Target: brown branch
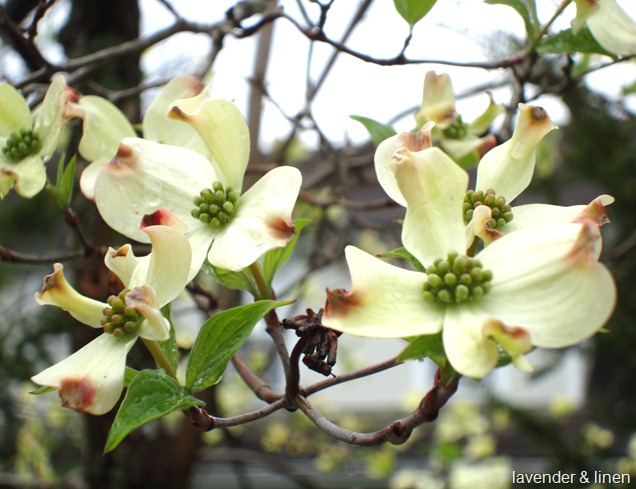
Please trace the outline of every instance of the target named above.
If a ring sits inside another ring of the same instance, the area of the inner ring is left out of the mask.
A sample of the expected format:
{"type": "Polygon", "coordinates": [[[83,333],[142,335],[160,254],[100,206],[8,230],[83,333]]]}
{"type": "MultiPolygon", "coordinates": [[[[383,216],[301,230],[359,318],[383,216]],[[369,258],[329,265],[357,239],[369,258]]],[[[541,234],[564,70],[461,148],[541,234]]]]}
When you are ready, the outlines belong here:
{"type": "Polygon", "coordinates": [[[330,45],[339,51],[366,62],[382,66],[390,66],[412,64],[439,64],[449,66],[472,68],[482,68],[488,70],[492,70],[511,67],[519,64],[523,62],[526,57],[522,54],[516,55],[507,59],[504,59],[491,62],[462,62],[439,59],[410,59],[405,56],[403,51],[391,58],[377,58],[361,52],[351,49],[344,44],[328,37],[322,29],[302,27],[295,19],[287,15],[283,15],[283,17],[295,26],[298,31],[311,41],[320,42],[330,45]]]}
{"type": "Polygon", "coordinates": [[[459,377],[455,377],[445,383],[441,382],[441,376],[438,370],[435,384],[431,390],[424,396],[417,409],[404,418],[397,420],[383,428],[374,432],[365,433],[348,430],[337,425],[326,418],[303,397],[299,396],[294,400],[294,404],[319,428],[332,437],[344,442],[360,446],[370,446],[377,445],[387,442],[396,445],[402,444],[406,442],[414,429],[422,424],[436,419],[440,410],[457,390],[459,377]]]}
{"type": "Polygon", "coordinates": [[[31,40],[26,38],[21,27],[12,20],[2,4],[0,4],[0,32],[4,40],[14,48],[17,53],[27,65],[31,69],[40,71],[44,68],[48,68],[51,66],[31,40]]]}
{"type": "Polygon", "coordinates": [[[211,416],[204,408],[197,406],[189,408],[183,412],[190,420],[194,428],[200,431],[210,431],[214,429],[231,427],[244,424],[266,417],[272,413],[288,406],[288,404],[285,398],[279,398],[279,399],[257,410],[230,417],[223,418],[211,416]]]}
{"type": "Polygon", "coordinates": [[[58,262],[64,262],[85,257],[86,255],[85,250],[78,250],[52,255],[35,255],[27,254],[15,251],[0,245],[0,261],[12,263],[31,264],[50,264],[58,262]]]}

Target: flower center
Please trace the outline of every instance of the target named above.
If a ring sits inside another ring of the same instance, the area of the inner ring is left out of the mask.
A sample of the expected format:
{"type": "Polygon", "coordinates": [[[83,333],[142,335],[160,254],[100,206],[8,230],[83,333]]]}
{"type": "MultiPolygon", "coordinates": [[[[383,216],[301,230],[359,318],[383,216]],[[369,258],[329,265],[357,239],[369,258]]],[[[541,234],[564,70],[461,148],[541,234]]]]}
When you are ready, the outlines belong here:
{"type": "Polygon", "coordinates": [[[39,136],[31,130],[22,129],[18,132],[14,132],[8,137],[2,150],[3,154],[11,161],[15,163],[30,155],[37,154],[41,148],[41,144],[39,136]]]}
{"type": "Polygon", "coordinates": [[[506,204],[506,199],[502,196],[497,197],[494,189],[488,189],[485,191],[477,191],[469,190],[465,195],[463,206],[465,224],[468,223],[472,218],[474,210],[481,205],[488,206],[491,210],[492,218],[488,224],[491,229],[501,229],[504,225],[512,220],[513,216],[510,205],[506,204]]]}
{"type": "Polygon", "coordinates": [[[103,309],[104,316],[101,321],[105,333],[112,334],[117,337],[120,337],[130,333],[136,333],[140,325],[144,318],[135,308],[127,306],[125,302],[125,297],[131,291],[128,289],[124,289],[117,295],[111,295],[107,300],[108,306],[103,309]]]}
{"type": "Polygon", "coordinates": [[[463,122],[461,115],[458,115],[451,125],[444,129],[443,132],[444,136],[450,139],[461,139],[465,138],[468,134],[468,129],[469,125],[463,122]]]}
{"type": "Polygon", "coordinates": [[[480,262],[476,259],[455,253],[449,253],[446,260],[438,259],[426,269],[427,279],[423,286],[423,293],[425,300],[444,304],[457,303],[469,300],[477,300],[490,291],[493,276],[491,270],[484,270],[480,262]]]}
{"type": "Polygon", "coordinates": [[[199,195],[194,198],[193,202],[196,207],[191,211],[191,215],[202,222],[216,227],[220,227],[231,220],[236,210],[236,206],[239,196],[239,192],[229,187],[225,187],[218,181],[213,183],[212,187],[202,190],[199,195]]]}

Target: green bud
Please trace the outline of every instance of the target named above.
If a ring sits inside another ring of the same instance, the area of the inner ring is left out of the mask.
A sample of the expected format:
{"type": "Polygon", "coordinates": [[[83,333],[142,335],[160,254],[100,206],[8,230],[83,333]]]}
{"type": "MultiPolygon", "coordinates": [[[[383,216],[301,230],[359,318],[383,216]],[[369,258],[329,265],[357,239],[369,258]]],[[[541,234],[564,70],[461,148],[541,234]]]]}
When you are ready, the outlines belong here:
{"type": "Polygon", "coordinates": [[[469,300],[478,300],[490,290],[490,282],[493,276],[491,271],[483,269],[480,262],[476,259],[450,252],[446,260],[438,259],[426,268],[427,276],[426,281],[423,285],[423,298],[429,302],[434,301],[444,304],[450,304],[462,302],[469,300]]]}
{"type": "Polygon", "coordinates": [[[210,188],[203,189],[200,193],[199,197],[195,197],[193,202],[197,206],[191,215],[205,224],[208,224],[213,227],[220,227],[230,222],[236,211],[236,204],[239,198],[239,193],[230,187],[225,188],[221,182],[215,181],[210,188]]]}
{"type": "Polygon", "coordinates": [[[459,285],[455,290],[455,301],[458,302],[462,302],[468,299],[469,297],[470,291],[468,287],[464,285],[459,285]]]}
{"type": "Polygon", "coordinates": [[[453,273],[448,273],[444,275],[444,284],[450,288],[454,287],[457,283],[458,280],[456,275],[453,273]]]}

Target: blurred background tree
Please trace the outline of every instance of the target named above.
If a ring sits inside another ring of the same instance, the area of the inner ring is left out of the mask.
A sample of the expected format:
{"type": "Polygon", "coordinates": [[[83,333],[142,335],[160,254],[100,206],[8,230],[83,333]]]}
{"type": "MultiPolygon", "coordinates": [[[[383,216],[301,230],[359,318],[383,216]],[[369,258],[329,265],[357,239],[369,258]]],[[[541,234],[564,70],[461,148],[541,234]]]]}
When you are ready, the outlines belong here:
{"type": "MultiPolygon", "coordinates": [[[[440,427],[424,429],[405,446],[359,450],[315,434],[315,428],[298,414],[202,436],[177,415],[134,432],[112,453],[101,455],[113,414],[97,418],[59,410],[56,399],[25,399],[24,382],[68,344],[73,351],[90,339],[90,333],[69,323],[65,315],[32,306],[30,297],[51,267],[53,250],[81,250],[85,238],[96,250],[115,239],[92,206],[76,196],[72,213],[60,217],[44,192],[31,200],[9,195],[0,206],[0,306],[0,409],[1,487],[86,487],[95,488],[188,487],[194,471],[212,455],[212,470],[221,459],[236,471],[236,487],[255,487],[248,470],[256,464],[284,474],[299,487],[346,487],[347,462],[360,459],[370,487],[385,487],[405,460],[423,471],[412,482],[393,482],[394,487],[410,488],[430,476],[444,487],[459,487],[450,470],[453,461],[487,459],[497,454],[510,457],[536,456],[556,470],[593,470],[626,455],[629,438],[635,431],[636,392],[631,384],[636,375],[634,319],[636,263],[636,171],[633,102],[632,70],[621,93],[599,91],[589,84],[587,76],[604,67],[628,61],[595,54],[575,58],[569,54],[524,50],[530,43],[521,31],[516,35],[493,32],[478,39],[491,59],[467,60],[409,46],[421,31],[404,28],[384,31],[394,42],[379,54],[365,50],[369,34],[365,22],[376,13],[370,0],[349,3],[341,1],[228,2],[221,16],[213,17],[202,2],[196,19],[183,17],[184,2],[8,0],[0,4],[2,77],[35,96],[57,70],[66,73],[69,84],[86,94],[95,93],[116,102],[132,121],[139,121],[145,93],[183,70],[202,78],[233,64],[252,65],[245,87],[246,114],[253,140],[250,174],[256,177],[275,164],[293,164],[302,169],[305,183],[297,215],[314,219],[300,246],[307,250],[308,270],[318,272],[340,259],[345,245],[356,242],[397,245],[399,232],[392,222],[401,212],[384,197],[373,171],[374,146],[366,137],[336,138],[323,121],[324,105],[339,105],[350,91],[364,91],[368,65],[387,70],[386,90],[368,93],[369,117],[377,117],[376,103],[390,104],[401,77],[415,78],[420,85],[427,70],[460,67],[465,81],[476,71],[495,74],[484,84],[462,82],[461,101],[490,88],[503,100],[508,114],[495,130],[501,142],[510,135],[517,102],[538,103],[548,94],[561,100],[564,117],[558,134],[544,145],[528,200],[565,205],[589,201],[601,193],[613,194],[617,202],[608,210],[613,223],[604,229],[604,260],[613,271],[619,292],[619,305],[605,333],[593,338],[586,349],[590,370],[585,407],[563,416],[548,419],[545,412],[509,406],[496,399],[473,412],[469,429],[455,437],[438,433],[440,427]],[[207,39],[207,51],[184,66],[171,66],[172,73],[147,73],[142,60],[151,47],[189,32],[207,39]],[[307,76],[293,82],[304,87],[300,101],[282,101],[279,82],[300,59],[281,59],[274,28],[308,45],[307,76]],[[171,17],[167,26],[142,34],[144,9],[171,17]],[[341,476],[308,478],[294,461],[312,459],[318,468],[341,476]],[[359,73],[337,69],[342,58],[358,60],[359,73]],[[492,441],[478,457],[466,447],[479,445],[474,439],[492,441]],[[609,430],[610,442],[596,439],[590,425],[609,430]],[[276,141],[269,139],[272,120],[283,126],[276,141]],[[252,51],[230,50],[229,46],[251,42],[252,51]],[[51,54],[48,44],[59,43],[63,53],[51,54]],[[333,101],[318,97],[329,88],[333,101]],[[333,84],[341,86],[340,98],[334,97],[333,84]]],[[[111,294],[99,253],[80,253],[71,260],[82,292],[99,300],[111,294]]],[[[234,407],[229,399],[243,399],[228,381],[204,394],[210,410],[220,416],[234,407]]],[[[196,306],[207,314],[237,299],[235,293],[215,290],[213,295],[192,290],[196,306]]],[[[275,351],[257,342],[245,352],[266,376],[275,370],[275,351]]],[[[395,106],[384,121],[412,126],[421,93],[410,93],[412,107],[395,106]]],[[[353,429],[372,429],[379,419],[390,422],[395,413],[385,412],[367,419],[362,416],[342,421],[353,429]]],[[[463,414],[452,409],[448,415],[450,425],[461,426],[463,414]]],[[[77,136],[73,133],[66,152],[73,154],[77,136]]],[[[554,11],[557,2],[540,3],[546,11],[554,11]]],[[[444,21],[457,34],[451,18],[444,21]]],[[[139,352],[139,365],[149,360],[139,352]]],[[[460,9],[466,2],[448,2],[460,9]]],[[[552,368],[558,367],[560,355],[556,355],[552,368]]]]}

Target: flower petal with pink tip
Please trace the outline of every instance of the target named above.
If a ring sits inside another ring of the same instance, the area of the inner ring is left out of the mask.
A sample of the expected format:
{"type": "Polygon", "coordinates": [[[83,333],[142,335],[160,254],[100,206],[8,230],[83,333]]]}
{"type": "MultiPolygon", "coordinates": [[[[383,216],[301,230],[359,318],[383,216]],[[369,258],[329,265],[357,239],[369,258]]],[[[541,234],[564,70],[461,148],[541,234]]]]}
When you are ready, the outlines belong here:
{"type": "Polygon", "coordinates": [[[127,353],[138,338],[126,339],[117,338],[112,335],[102,334],[72,355],[34,376],[30,379],[37,385],[52,387],[56,389],[65,407],[95,415],[101,415],[111,410],[120,398],[124,385],[125,361],[127,353]]]}

